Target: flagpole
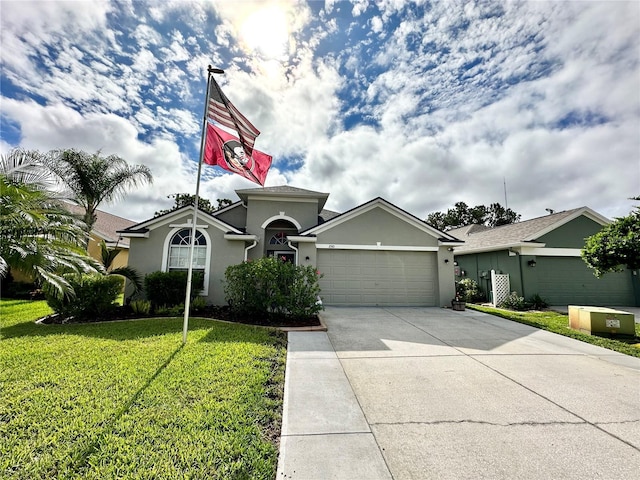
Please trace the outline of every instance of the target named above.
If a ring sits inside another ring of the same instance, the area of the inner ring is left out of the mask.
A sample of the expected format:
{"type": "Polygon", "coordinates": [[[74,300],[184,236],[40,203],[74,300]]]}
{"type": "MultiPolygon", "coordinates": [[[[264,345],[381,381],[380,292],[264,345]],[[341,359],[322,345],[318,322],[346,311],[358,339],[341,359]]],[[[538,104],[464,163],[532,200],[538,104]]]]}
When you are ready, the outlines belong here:
{"type": "Polygon", "coordinates": [[[187,343],[187,336],[190,304],[190,299],[192,288],[193,261],[195,242],[198,210],[200,181],[206,137],[207,115],[210,96],[209,91],[213,73],[224,73],[223,70],[217,69],[209,65],[207,75],[206,98],[202,126],[200,152],[198,166],[196,188],[194,203],[193,214],[188,267],[187,282],[185,297],[185,306],[183,328],[183,344],[187,343]]]}

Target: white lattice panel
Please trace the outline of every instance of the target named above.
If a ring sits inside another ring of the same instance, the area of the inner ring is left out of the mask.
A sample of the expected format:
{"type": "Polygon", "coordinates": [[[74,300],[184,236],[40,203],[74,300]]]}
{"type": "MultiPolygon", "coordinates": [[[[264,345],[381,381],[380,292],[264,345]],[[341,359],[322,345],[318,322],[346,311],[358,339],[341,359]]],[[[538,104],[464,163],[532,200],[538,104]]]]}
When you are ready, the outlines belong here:
{"type": "Polygon", "coordinates": [[[503,300],[505,300],[510,293],[510,282],[508,274],[496,274],[493,269],[491,272],[491,277],[493,296],[493,307],[497,306],[501,304],[503,300]]]}

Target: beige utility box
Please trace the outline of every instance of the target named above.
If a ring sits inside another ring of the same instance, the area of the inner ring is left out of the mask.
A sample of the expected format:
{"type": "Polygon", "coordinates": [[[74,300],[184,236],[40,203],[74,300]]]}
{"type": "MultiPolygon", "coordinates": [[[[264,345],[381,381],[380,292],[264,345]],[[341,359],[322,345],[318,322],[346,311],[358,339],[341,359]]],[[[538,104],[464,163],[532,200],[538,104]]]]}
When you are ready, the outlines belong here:
{"type": "Polygon", "coordinates": [[[570,328],[589,334],[594,333],[599,333],[635,336],[635,319],[632,313],[622,311],[603,307],[583,306],[577,306],[569,305],[569,324],[570,328]]]}

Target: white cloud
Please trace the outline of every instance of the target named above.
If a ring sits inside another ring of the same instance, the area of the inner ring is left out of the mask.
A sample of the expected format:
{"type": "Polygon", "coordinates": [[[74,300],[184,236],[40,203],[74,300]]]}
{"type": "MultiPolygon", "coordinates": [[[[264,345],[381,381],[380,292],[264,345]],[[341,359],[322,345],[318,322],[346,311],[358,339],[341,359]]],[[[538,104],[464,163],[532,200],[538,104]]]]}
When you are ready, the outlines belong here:
{"type": "MultiPolygon", "coordinates": [[[[193,165],[180,151],[175,142],[158,138],[148,143],[144,143],[137,139],[138,133],[134,126],[122,118],[112,114],[101,114],[95,113],[83,115],[68,107],[61,105],[43,107],[33,102],[20,102],[12,99],[2,98],[3,112],[21,125],[22,133],[21,147],[45,152],[51,150],[73,148],[91,153],[100,150],[103,155],[114,154],[123,157],[129,164],[143,164],[150,168],[155,180],[153,185],[131,193],[125,202],[120,202],[114,205],[102,205],[101,208],[132,220],[143,220],[153,215],[154,209],[160,209],[159,205],[167,204],[166,195],[182,191],[194,192],[195,176],[192,171],[193,165]]],[[[7,146],[3,145],[1,150],[8,151],[7,146]]]]}
{"type": "Polygon", "coordinates": [[[371,18],[371,27],[372,31],[378,34],[382,32],[383,28],[383,23],[382,19],[378,16],[376,16],[371,18]]]}
{"type": "MultiPolygon", "coordinates": [[[[427,8],[400,0],[379,0],[375,2],[357,1],[344,5],[328,0],[316,19],[317,6],[299,2],[186,2],[179,0],[161,3],[47,2],[25,4],[3,2],[1,55],[4,79],[18,92],[2,99],[2,119],[22,130],[22,146],[43,149],[71,147],[117,153],[131,162],[149,164],[157,180],[153,188],[134,192],[120,212],[139,220],[170,204],[166,194],[195,191],[195,164],[189,156],[198,149],[206,66],[211,64],[227,71],[219,80],[227,96],[262,132],[255,147],[275,156],[266,185],[288,184],[331,193],[328,208],[343,210],[380,195],[422,218],[433,210],[445,210],[460,200],[472,205],[504,201],[503,178],[507,181],[510,207],[527,217],[544,214],[544,208],[564,209],[587,205],[609,216],[626,214],[632,206],[627,197],[640,194],[640,65],[640,8],[636,2],[484,2],[476,3],[434,2],[427,8]],[[270,58],[257,40],[248,42],[242,28],[252,14],[269,7],[285,21],[279,28],[281,52],[270,58]]],[[[203,196],[235,198],[234,189],[251,187],[245,179],[210,168],[204,171],[203,196]]],[[[2,150],[10,148],[3,137],[2,150]]]]}
{"type": "Polygon", "coordinates": [[[367,9],[369,5],[369,0],[351,0],[352,5],[353,3],[352,16],[357,17],[364,13],[367,9]]]}
{"type": "Polygon", "coordinates": [[[162,41],[161,35],[154,29],[148,25],[144,24],[139,24],[133,33],[133,37],[137,40],[138,46],[143,47],[147,47],[151,45],[160,45],[162,41]]]}

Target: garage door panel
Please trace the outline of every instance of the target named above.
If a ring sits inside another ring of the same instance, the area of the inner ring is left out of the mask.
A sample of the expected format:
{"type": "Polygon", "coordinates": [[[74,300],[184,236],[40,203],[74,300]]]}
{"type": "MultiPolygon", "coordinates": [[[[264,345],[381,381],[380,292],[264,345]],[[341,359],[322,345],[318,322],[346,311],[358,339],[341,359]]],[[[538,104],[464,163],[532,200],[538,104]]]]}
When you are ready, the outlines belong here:
{"type": "Polygon", "coordinates": [[[430,252],[366,251],[361,250],[320,250],[318,254],[318,268],[325,276],[320,280],[321,294],[324,302],[329,305],[401,305],[432,306],[437,304],[436,300],[437,280],[436,253],[430,252]]]}
{"type": "Polygon", "coordinates": [[[356,267],[360,274],[367,277],[372,276],[376,274],[376,267],[374,266],[362,266],[358,268],[356,267]]]}

